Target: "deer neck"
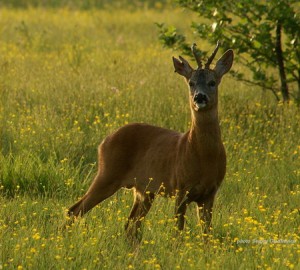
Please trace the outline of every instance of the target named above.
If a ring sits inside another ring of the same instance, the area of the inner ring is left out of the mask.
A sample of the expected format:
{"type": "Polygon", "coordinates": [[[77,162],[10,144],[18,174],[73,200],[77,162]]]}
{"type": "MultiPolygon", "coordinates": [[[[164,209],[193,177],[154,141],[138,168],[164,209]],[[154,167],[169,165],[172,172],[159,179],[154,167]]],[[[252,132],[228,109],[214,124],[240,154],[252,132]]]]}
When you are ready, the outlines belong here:
{"type": "Polygon", "coordinates": [[[188,136],[188,140],[192,150],[200,154],[206,155],[206,154],[210,155],[214,153],[220,147],[221,143],[221,135],[220,128],[219,124],[218,111],[217,107],[204,111],[196,112],[192,109],[192,121],[190,130],[188,136]]]}

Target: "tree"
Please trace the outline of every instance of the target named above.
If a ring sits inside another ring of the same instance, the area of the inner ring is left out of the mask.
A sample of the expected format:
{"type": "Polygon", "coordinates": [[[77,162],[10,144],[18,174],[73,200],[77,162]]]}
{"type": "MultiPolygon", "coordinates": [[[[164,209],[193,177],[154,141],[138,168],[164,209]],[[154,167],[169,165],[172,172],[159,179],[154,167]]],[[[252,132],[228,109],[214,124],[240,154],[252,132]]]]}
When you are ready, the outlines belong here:
{"type": "MultiPolygon", "coordinates": [[[[191,27],[196,34],[201,38],[207,40],[213,45],[220,39],[223,48],[233,48],[237,55],[236,60],[251,72],[246,74],[236,71],[231,72],[234,77],[247,83],[257,85],[266,90],[271,90],[278,101],[282,99],[284,102],[289,102],[291,95],[300,105],[300,16],[299,18],[300,5],[298,0],[240,0],[236,1],[228,0],[175,0],[180,6],[197,13],[202,18],[201,22],[192,22],[191,27]]],[[[159,38],[165,46],[181,50],[185,54],[190,54],[190,47],[186,41],[186,37],[182,34],[178,32],[174,26],[166,26],[163,24],[157,24],[160,30],[159,38]]],[[[207,52],[199,50],[199,54],[206,58],[207,52]]]]}

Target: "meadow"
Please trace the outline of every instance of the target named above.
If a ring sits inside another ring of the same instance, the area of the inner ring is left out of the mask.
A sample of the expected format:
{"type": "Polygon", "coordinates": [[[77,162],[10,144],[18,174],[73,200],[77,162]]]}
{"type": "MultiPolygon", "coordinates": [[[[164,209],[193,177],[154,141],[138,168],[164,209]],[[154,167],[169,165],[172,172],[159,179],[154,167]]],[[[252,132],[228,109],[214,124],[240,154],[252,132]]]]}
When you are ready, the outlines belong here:
{"type": "MultiPolygon", "coordinates": [[[[228,159],[226,177],[218,193],[213,215],[213,230],[206,244],[197,221],[195,206],[191,205],[187,214],[187,225],[183,233],[175,230],[174,199],[157,198],[144,222],[142,243],[132,246],[126,239],[123,229],[132,204],[131,191],[122,190],[92,210],[89,214],[65,230],[59,229],[65,220],[65,210],[84,193],[95,175],[97,158],[97,146],[105,136],[124,124],[134,122],[144,122],[183,132],[189,129],[190,119],[187,87],[181,77],[174,73],[171,57],[180,53],[165,49],[158,43],[158,32],[154,22],[167,22],[187,30],[192,14],[173,8],[162,9],[159,4],[154,8],[124,9],[94,9],[84,10],[63,8],[53,9],[36,8],[20,9],[1,8],[0,13],[0,151],[0,269],[300,269],[300,217],[299,212],[300,190],[300,110],[295,104],[278,104],[269,92],[236,81],[227,74],[220,87],[220,122],[228,159]]],[[[199,46],[207,48],[207,44],[195,39],[199,46]]]]}

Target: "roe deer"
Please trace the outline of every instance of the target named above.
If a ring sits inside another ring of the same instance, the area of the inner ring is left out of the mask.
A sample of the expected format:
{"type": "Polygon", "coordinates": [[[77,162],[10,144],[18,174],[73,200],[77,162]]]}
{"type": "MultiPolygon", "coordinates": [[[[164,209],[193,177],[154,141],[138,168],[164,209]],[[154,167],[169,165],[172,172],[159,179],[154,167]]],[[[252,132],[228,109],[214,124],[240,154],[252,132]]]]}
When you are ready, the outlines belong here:
{"type": "Polygon", "coordinates": [[[176,196],[176,209],[177,225],[179,230],[184,229],[184,217],[188,203],[197,202],[199,218],[205,222],[205,233],[211,227],[212,209],[215,195],[225,175],[226,167],[226,156],[221,137],[218,115],[218,86],[223,75],[229,71],[233,62],[233,51],[228,49],[218,61],[214,69],[210,69],[210,65],[216,55],[219,43],[203,68],[194,43],[192,51],[199,67],[195,71],[184,58],[179,55],[179,60],[173,57],[175,71],[184,77],[189,86],[189,100],[191,112],[191,129],[184,134],[147,124],[132,123],[122,127],[104,139],[98,150],[98,173],[85,195],[68,210],[68,214],[73,218],[84,214],[101,202],[112,195],[121,188],[132,188],[134,192],[134,202],[125,228],[129,235],[136,234],[141,225],[141,220],[145,217],[149,210],[156,194],[163,190],[164,194],[168,196],[176,196]]]}

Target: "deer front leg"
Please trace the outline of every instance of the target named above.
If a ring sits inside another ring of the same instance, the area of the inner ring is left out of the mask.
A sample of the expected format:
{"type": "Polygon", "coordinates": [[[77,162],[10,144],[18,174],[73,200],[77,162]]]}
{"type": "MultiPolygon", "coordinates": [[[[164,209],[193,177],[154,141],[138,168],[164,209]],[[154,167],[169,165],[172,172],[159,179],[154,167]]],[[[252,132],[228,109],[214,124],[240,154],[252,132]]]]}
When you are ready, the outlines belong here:
{"type": "Polygon", "coordinates": [[[200,201],[197,202],[198,218],[201,225],[202,223],[204,227],[203,230],[204,233],[207,234],[209,233],[211,229],[212,217],[212,212],[214,200],[214,196],[204,201],[206,202],[200,201]]]}
{"type": "Polygon", "coordinates": [[[175,210],[175,216],[177,219],[177,226],[179,230],[183,230],[184,229],[185,217],[184,218],[187,208],[187,204],[188,204],[187,200],[184,195],[179,194],[176,199],[175,210]]]}

